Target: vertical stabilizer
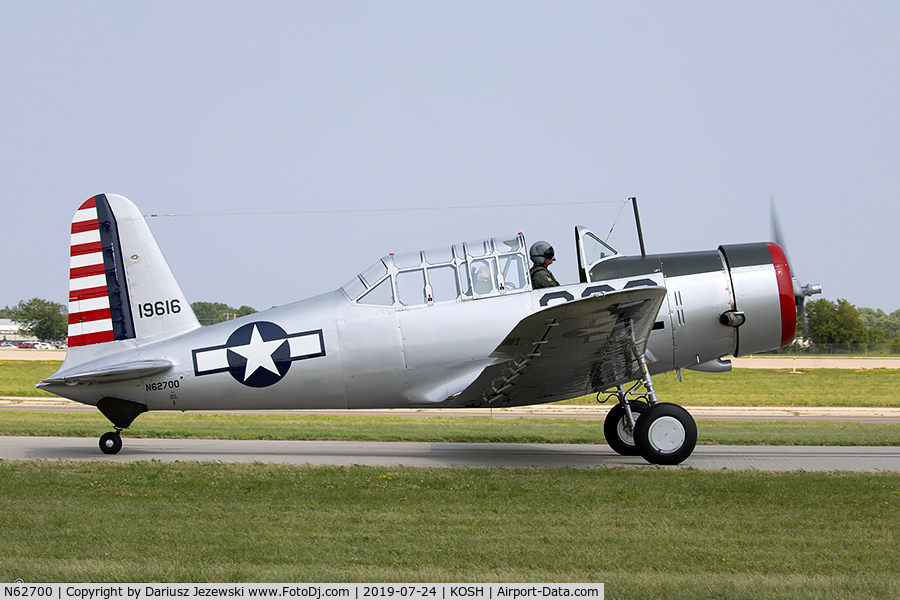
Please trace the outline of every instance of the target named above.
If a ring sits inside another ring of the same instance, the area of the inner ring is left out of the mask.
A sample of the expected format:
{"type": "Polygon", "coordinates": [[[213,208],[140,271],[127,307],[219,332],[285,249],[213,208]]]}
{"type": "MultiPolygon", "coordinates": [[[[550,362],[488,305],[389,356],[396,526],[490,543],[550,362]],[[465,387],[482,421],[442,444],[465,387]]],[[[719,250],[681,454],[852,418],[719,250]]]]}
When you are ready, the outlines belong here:
{"type": "Polygon", "coordinates": [[[74,357],[80,362],[114,351],[171,337],[201,327],[140,212],[127,198],[112,194],[95,196],[81,205],[72,221],[71,234],[68,351],[66,362],[71,364],[74,357]]]}

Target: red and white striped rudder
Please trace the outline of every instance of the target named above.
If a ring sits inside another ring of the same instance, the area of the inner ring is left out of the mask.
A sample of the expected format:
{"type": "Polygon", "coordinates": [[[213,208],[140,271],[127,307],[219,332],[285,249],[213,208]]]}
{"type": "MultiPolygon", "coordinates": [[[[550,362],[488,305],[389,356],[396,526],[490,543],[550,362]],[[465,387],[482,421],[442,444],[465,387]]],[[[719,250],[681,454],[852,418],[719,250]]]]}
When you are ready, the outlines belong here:
{"type": "Polygon", "coordinates": [[[163,339],[200,326],[143,218],[134,205],[124,197],[110,194],[96,196],[84,202],[77,211],[71,224],[68,343],[70,350],[113,342],[135,344],[163,339]]]}

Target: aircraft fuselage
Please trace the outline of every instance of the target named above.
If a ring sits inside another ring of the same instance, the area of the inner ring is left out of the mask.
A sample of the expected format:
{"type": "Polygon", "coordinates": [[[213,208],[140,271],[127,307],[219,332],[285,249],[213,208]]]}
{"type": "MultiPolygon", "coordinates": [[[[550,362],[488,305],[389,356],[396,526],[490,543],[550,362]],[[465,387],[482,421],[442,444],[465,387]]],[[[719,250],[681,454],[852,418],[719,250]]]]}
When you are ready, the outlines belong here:
{"type": "MultiPolygon", "coordinates": [[[[604,263],[590,275],[598,281],[530,291],[516,291],[489,298],[404,307],[353,304],[342,290],[195,330],[171,340],[125,349],[115,355],[115,361],[137,360],[148,356],[169,358],[175,365],[166,373],[140,379],[80,386],[54,385],[47,390],[90,405],[107,396],[145,404],[148,410],[185,410],[352,409],[439,406],[468,386],[486,366],[496,361],[490,354],[517,323],[536,311],[568,301],[643,286],[662,286],[668,290],[647,345],[648,366],[653,374],[684,368],[726,371],[730,364],[718,362],[720,357],[777,347],[782,335],[778,304],[756,307],[758,320],[771,331],[740,337],[744,330],[720,323],[721,314],[736,310],[734,280],[746,287],[749,279],[759,293],[739,295],[737,301],[750,308],[778,290],[771,263],[729,268],[721,251],[704,253],[666,254],[634,259],[625,257],[604,263]]],[[[565,399],[535,398],[533,404],[565,399]]],[[[100,358],[90,367],[100,367],[110,359],[100,358]]],[[[757,253],[767,247],[760,243],[751,249],[757,253]]]]}

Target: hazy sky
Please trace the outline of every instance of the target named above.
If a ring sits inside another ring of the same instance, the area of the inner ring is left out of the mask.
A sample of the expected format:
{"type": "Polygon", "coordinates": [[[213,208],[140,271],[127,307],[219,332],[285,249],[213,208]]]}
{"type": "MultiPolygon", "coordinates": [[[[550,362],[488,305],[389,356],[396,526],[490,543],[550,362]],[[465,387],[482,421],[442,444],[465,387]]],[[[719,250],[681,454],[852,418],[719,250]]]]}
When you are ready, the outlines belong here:
{"type": "MultiPolygon", "coordinates": [[[[68,288],[68,231],[76,206],[96,193],[117,193],[132,199],[145,214],[177,214],[147,219],[188,299],[269,308],[337,288],[384,254],[445,246],[461,241],[523,231],[529,243],[546,238],[557,251],[556,275],[563,283],[576,281],[573,226],[583,224],[606,236],[629,195],[639,198],[647,250],[652,253],[712,249],[721,244],[770,240],[769,203],[775,197],[793,267],[804,283],[822,283],[827,298],[890,311],[900,308],[895,258],[900,210],[900,2],[515,2],[5,2],[0,9],[0,177],[2,192],[0,307],[36,296],[66,303],[68,288]]],[[[621,215],[609,241],[627,253],[639,252],[629,207],[621,215]]]]}

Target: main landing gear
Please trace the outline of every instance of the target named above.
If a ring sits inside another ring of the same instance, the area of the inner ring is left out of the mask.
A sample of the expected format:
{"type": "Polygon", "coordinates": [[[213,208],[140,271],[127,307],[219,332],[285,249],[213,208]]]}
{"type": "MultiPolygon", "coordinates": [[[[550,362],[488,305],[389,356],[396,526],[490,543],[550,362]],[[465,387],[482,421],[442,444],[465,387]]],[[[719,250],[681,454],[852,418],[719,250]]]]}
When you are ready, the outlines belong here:
{"type": "Polygon", "coordinates": [[[695,448],[697,437],[696,424],[688,411],[678,405],[658,402],[651,378],[646,363],[642,360],[643,375],[641,380],[628,390],[619,385],[614,393],[619,403],[610,410],[604,424],[604,432],[607,442],[614,451],[624,456],[639,455],[652,464],[676,465],[688,458],[695,448]],[[629,399],[639,384],[644,386],[646,393],[635,395],[641,399],[629,399]]]}

